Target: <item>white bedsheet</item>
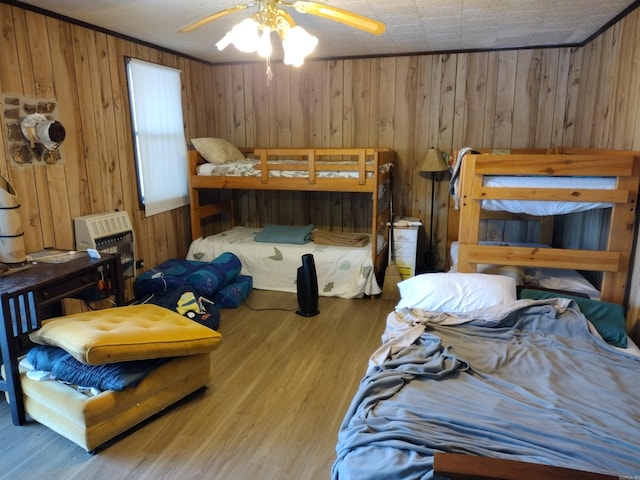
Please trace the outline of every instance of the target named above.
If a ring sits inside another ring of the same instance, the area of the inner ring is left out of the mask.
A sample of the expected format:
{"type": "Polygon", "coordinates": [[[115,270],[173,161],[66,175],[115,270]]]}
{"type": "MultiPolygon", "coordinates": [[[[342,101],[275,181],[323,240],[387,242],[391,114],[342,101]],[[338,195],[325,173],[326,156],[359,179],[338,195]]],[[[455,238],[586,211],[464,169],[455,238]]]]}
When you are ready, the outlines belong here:
{"type": "MultiPolygon", "coordinates": [[[[554,176],[485,176],[483,180],[483,186],[495,187],[535,188],[540,189],[548,188],[565,189],[593,189],[610,190],[615,189],[617,180],[615,177],[555,177],[554,176]]],[[[611,207],[612,203],[542,201],[522,200],[493,200],[482,200],[482,208],[486,210],[528,214],[538,216],[546,216],[566,214],[594,209],[611,207]]],[[[460,175],[461,165],[465,154],[473,150],[470,146],[460,149],[454,164],[450,182],[450,193],[454,197],[455,209],[459,209],[460,193],[460,175]]]]}
{"type": "Polygon", "coordinates": [[[253,288],[296,293],[297,268],[301,266],[302,254],[313,254],[317,274],[319,295],[347,298],[357,298],[362,296],[379,294],[381,290],[376,280],[371,252],[371,244],[361,247],[348,247],[317,245],[312,242],[303,245],[254,242],[254,236],[261,228],[235,227],[228,231],[193,241],[187,254],[187,260],[210,261],[225,252],[231,252],[238,256],[242,265],[242,274],[253,276],[253,288]]]}
{"type": "MultiPolygon", "coordinates": [[[[483,185],[491,187],[543,188],[570,189],[592,189],[611,190],[616,188],[616,178],[610,177],[554,177],[536,176],[532,177],[516,176],[485,176],[483,185]]],[[[545,216],[565,214],[600,208],[612,207],[612,203],[563,202],[549,201],[511,200],[483,200],[482,206],[485,210],[500,211],[507,211],[513,213],[522,213],[539,216],[545,216]]]]}

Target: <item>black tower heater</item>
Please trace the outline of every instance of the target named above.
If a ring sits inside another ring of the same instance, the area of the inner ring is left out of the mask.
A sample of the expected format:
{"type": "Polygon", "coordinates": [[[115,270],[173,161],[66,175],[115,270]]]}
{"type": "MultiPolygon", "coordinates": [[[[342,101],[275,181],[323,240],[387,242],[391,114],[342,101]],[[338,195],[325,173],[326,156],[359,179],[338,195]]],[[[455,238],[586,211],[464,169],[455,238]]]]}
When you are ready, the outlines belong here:
{"type": "Polygon", "coordinates": [[[317,277],[313,254],[306,254],[302,256],[302,266],[297,269],[297,294],[299,309],[295,312],[299,315],[307,317],[315,316],[319,313],[318,306],[318,290],[317,277]]]}

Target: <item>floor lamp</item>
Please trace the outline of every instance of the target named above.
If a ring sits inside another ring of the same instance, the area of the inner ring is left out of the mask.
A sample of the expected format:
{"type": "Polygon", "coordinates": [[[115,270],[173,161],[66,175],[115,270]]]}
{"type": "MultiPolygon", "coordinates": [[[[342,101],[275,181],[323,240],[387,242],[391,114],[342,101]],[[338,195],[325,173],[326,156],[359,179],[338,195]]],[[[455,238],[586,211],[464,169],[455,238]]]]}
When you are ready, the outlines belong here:
{"type": "Polygon", "coordinates": [[[437,148],[429,148],[418,165],[418,170],[420,174],[431,178],[431,194],[429,236],[428,252],[427,267],[429,271],[435,271],[435,266],[436,253],[434,248],[435,236],[434,228],[435,204],[435,198],[436,183],[441,173],[448,170],[448,166],[441,151],[437,148]]]}

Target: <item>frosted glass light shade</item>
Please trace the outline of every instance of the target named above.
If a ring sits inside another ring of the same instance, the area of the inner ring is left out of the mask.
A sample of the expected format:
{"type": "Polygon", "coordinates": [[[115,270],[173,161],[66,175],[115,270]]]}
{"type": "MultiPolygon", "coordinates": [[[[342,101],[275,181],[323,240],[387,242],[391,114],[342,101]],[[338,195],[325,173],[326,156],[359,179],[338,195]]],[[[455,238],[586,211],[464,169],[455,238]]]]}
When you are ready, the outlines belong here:
{"type": "Polygon", "coordinates": [[[297,67],[301,66],[304,62],[305,57],[311,53],[314,50],[318,43],[318,38],[310,34],[301,27],[296,25],[288,31],[282,42],[284,51],[284,64],[291,65],[297,67]]]}
{"type": "Polygon", "coordinates": [[[240,51],[248,53],[256,52],[260,45],[259,24],[251,18],[247,18],[242,21],[233,27],[220,41],[216,43],[217,50],[222,50],[230,44],[232,44],[240,51]]]}

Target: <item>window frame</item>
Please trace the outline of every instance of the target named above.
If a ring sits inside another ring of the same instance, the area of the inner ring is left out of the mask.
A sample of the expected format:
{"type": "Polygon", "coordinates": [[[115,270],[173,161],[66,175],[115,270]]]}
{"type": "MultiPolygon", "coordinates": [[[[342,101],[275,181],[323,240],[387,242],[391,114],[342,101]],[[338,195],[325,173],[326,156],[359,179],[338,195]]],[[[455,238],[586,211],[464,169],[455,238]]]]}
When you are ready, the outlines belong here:
{"type": "Polygon", "coordinates": [[[184,129],[184,111],[182,101],[182,73],[180,69],[130,57],[125,57],[125,67],[131,119],[131,132],[133,145],[139,206],[147,217],[189,205],[187,165],[187,145],[184,129]],[[153,90],[140,83],[152,70],[154,74],[153,90]],[[159,119],[167,120],[161,125],[153,122],[159,119]],[[173,90],[166,98],[160,94],[173,90]],[[164,86],[154,83],[161,80],[165,80],[164,86]],[[161,75],[169,71],[171,75],[161,75]],[[160,115],[166,112],[170,115],[160,115]]]}

